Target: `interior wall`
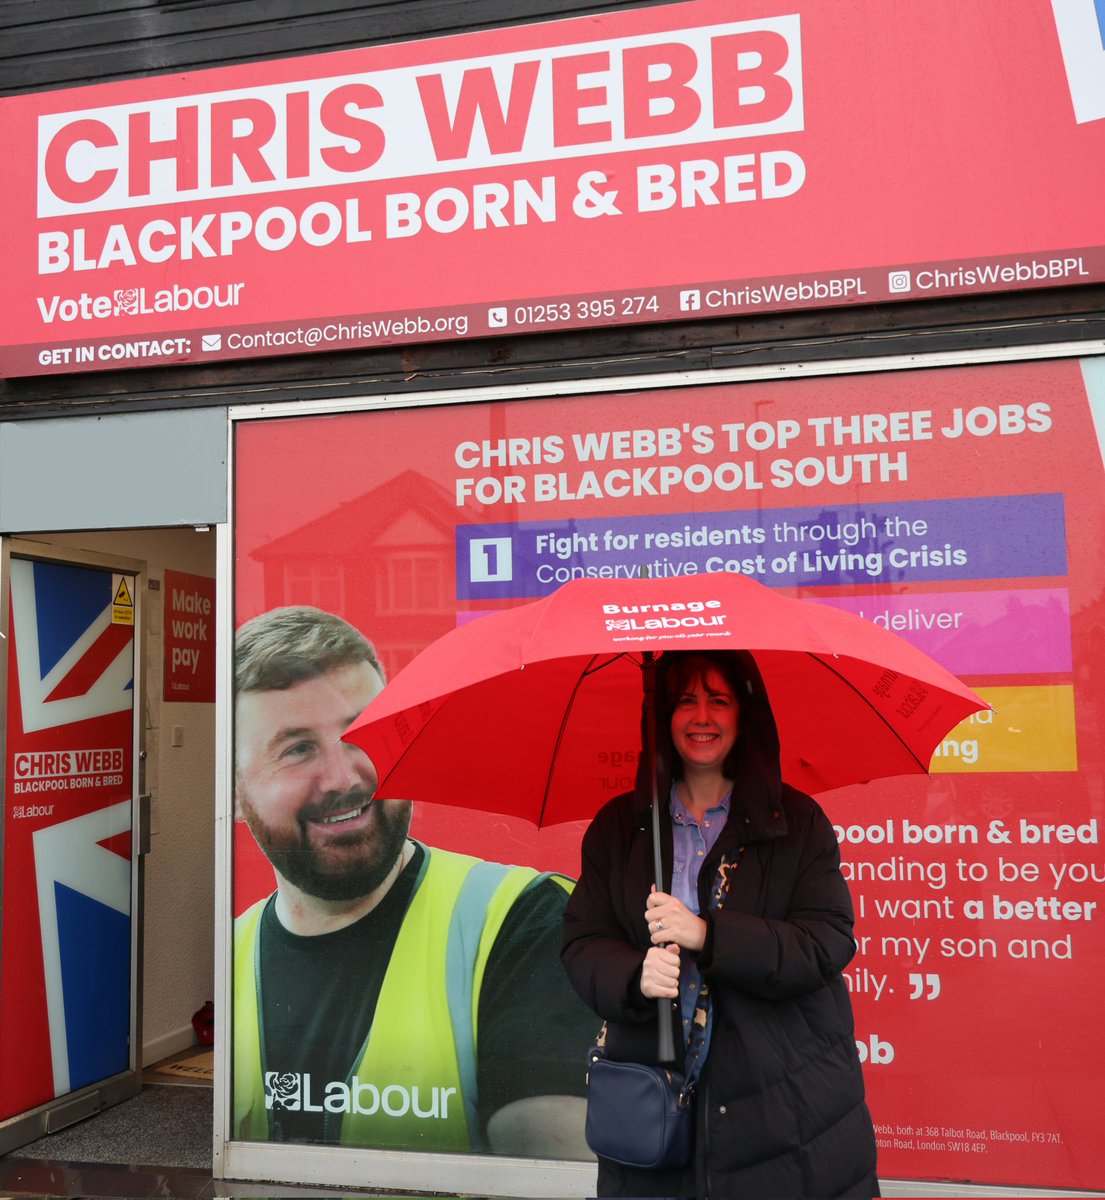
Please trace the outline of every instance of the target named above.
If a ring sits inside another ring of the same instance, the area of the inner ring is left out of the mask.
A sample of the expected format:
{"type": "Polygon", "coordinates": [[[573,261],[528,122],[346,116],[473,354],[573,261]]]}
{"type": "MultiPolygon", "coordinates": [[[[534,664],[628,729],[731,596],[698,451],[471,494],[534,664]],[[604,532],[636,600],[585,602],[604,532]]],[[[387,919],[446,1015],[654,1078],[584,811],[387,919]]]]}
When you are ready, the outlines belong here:
{"type": "Polygon", "coordinates": [[[167,569],[215,577],[215,531],[187,528],[21,535],[22,539],[142,560],[147,564],[147,582],[140,615],[144,624],[145,790],[152,796],[151,849],[145,861],[142,1065],[147,1065],[194,1043],[191,1015],[214,993],[215,704],[162,701],[164,574],[167,569]]]}

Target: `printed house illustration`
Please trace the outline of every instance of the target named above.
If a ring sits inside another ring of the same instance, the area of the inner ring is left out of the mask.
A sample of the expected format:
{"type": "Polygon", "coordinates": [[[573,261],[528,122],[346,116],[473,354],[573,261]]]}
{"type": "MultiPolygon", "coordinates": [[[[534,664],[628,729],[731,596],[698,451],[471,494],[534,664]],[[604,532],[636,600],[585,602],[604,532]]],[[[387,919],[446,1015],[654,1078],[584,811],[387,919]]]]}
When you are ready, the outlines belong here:
{"type": "Polygon", "coordinates": [[[253,556],[263,566],[265,606],[312,605],[343,616],[373,641],[389,679],[425,645],[455,625],[455,510],[448,492],[417,471],[409,470],[258,549],[253,556]]]}

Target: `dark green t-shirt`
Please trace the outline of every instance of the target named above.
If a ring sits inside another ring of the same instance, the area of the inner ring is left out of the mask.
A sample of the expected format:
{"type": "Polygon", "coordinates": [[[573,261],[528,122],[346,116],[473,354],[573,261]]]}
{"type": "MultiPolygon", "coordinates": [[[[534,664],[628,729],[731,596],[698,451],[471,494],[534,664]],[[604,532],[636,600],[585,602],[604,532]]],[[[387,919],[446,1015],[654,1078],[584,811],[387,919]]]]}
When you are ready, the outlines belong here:
{"type": "MultiPolygon", "coordinates": [[[[387,966],[426,853],[417,843],[414,855],[377,908],[353,924],[329,934],[305,937],[289,933],[279,922],[271,899],[261,917],[260,937],[264,1069],[310,1075],[313,1081],[346,1080],[355,1066],[370,1029],[387,966]]],[[[559,960],[561,921],[567,894],[554,880],[537,880],[516,899],[496,939],[487,962],[478,1006],[478,1111],[483,1128],[494,1111],[515,1100],[545,1094],[585,1095],[584,1060],[600,1023],[571,988],[559,960]]],[[[325,1128],[325,1113],[280,1111],[271,1113],[273,1141],[328,1142],[336,1140],[336,1132],[325,1128]]]]}

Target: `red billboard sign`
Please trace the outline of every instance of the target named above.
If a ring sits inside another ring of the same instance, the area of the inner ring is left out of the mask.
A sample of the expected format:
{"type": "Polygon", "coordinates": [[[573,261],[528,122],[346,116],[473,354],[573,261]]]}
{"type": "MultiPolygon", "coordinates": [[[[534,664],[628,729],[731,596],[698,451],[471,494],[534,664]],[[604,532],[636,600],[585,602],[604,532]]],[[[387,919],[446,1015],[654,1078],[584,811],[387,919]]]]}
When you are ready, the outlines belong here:
{"type": "MultiPolygon", "coordinates": [[[[371,639],[389,678],[422,647],[458,622],[547,593],[569,578],[688,574],[736,571],[798,596],[846,609],[900,634],[953,670],[994,706],[959,725],[939,746],[928,776],[907,776],[826,793],[818,798],[836,828],[856,909],[857,956],[846,970],[884,1177],[1095,1189],[1105,1175],[1105,1149],[1098,1132],[1100,1080],[1091,1048],[1101,1042],[1094,990],[1105,965],[1101,845],[1105,836],[1102,627],[1104,362],[1069,360],[840,376],[247,421],[237,429],[235,469],[235,599],[237,624],[289,604],[338,613],[371,639]]],[[[521,819],[431,804],[414,795],[414,835],[434,847],[578,875],[581,822],[536,830],[521,819]]],[[[247,828],[235,827],[235,913],[273,891],[273,873],[247,828]]],[[[594,801],[633,787],[637,746],[611,744],[594,765],[594,801]]],[[[302,721],[285,716],[296,761],[304,756],[302,721]]],[[[577,1083],[585,1045],[563,1049],[577,1083]]],[[[489,754],[503,726],[489,716],[489,754]]]]}
{"type": "Polygon", "coordinates": [[[13,98],[0,102],[7,183],[0,374],[13,375],[163,364],[1087,283],[1105,278],[1100,202],[1105,176],[1104,22],[1095,0],[982,0],[909,3],[760,0],[735,10],[719,0],[691,3],[13,98]]]}

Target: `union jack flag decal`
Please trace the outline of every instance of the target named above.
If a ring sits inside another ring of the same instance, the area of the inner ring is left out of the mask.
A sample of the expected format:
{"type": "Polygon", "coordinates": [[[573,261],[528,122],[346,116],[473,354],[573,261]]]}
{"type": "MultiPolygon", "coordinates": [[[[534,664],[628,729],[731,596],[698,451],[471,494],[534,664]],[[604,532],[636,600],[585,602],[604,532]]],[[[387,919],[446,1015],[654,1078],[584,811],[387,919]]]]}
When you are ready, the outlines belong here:
{"type": "Polygon", "coordinates": [[[12,790],[3,807],[2,872],[3,969],[0,973],[0,1120],[127,1069],[130,1061],[132,898],[131,834],[134,670],[134,578],[93,567],[12,557],[8,579],[10,605],[6,781],[12,790]]]}
{"type": "Polygon", "coordinates": [[[131,709],[133,696],[133,625],[112,624],[113,574],[62,563],[40,562],[12,558],[10,578],[13,623],[18,635],[19,690],[26,734],[131,709]]]}

